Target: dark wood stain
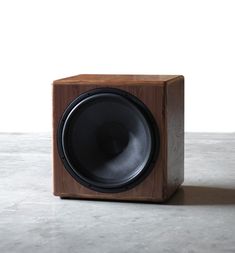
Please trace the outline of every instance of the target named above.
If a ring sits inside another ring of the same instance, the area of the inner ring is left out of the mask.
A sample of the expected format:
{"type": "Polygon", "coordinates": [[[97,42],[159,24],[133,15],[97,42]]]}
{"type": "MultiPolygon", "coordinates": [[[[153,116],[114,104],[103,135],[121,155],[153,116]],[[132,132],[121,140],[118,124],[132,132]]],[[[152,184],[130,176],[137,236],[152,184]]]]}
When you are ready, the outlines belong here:
{"type": "Polygon", "coordinates": [[[159,202],[165,201],[171,196],[183,181],[184,175],[184,80],[183,76],[139,75],[79,75],[73,77],[57,80],[53,82],[53,170],[54,192],[55,196],[91,199],[98,199],[117,200],[159,202]],[[103,87],[113,87],[127,91],[140,99],[149,109],[152,113],[158,125],[160,133],[160,151],[158,159],[155,164],[153,169],[146,179],[135,187],[127,191],[119,193],[102,193],[91,190],[83,186],[70,176],[70,175],[65,169],[58,154],[56,139],[58,123],[66,107],[77,97],[82,93],[93,89],[103,87]]]}

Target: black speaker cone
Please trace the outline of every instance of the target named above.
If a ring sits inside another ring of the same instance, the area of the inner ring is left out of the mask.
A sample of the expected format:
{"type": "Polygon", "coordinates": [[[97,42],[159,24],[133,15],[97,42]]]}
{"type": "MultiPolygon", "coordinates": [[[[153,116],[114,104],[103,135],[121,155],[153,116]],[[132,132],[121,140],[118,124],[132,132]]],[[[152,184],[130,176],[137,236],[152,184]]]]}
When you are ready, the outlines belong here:
{"type": "Polygon", "coordinates": [[[66,110],[61,120],[58,130],[58,143],[59,153],[66,168],[74,178],[84,185],[92,189],[103,192],[119,192],[130,188],[139,183],[151,171],[151,165],[156,157],[159,147],[159,136],[157,128],[152,116],[146,106],[133,95],[117,89],[97,89],[83,94],[73,101],[66,110]]]}

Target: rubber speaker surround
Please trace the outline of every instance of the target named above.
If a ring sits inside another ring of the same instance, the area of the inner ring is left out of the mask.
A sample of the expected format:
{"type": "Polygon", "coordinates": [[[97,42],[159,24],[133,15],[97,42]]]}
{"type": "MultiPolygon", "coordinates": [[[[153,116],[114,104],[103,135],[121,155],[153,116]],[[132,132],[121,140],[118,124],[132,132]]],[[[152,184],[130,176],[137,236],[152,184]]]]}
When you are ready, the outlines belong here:
{"type": "Polygon", "coordinates": [[[158,156],[160,139],[157,125],[149,109],[137,98],[131,94],[120,89],[108,88],[98,88],[82,94],[75,99],[65,110],[59,123],[57,137],[57,144],[60,157],[66,169],[74,179],[83,185],[93,190],[100,192],[118,192],[125,191],[139,184],[150,172],[158,156]]]}

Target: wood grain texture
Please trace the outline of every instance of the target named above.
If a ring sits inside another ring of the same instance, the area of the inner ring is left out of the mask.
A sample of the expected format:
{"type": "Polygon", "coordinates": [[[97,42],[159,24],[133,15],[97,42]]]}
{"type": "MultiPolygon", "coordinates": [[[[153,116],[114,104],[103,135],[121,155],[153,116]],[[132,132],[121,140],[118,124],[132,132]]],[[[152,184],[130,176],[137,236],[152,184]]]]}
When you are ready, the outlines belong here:
{"type": "Polygon", "coordinates": [[[166,197],[167,198],[173,194],[173,193],[184,180],[184,77],[179,77],[173,81],[169,81],[165,89],[165,93],[166,103],[165,107],[166,109],[166,118],[167,140],[167,189],[165,193],[166,197]]]}
{"type": "MultiPolygon", "coordinates": [[[[183,76],[158,76],[108,75],[82,75],[54,81],[53,86],[53,167],[54,189],[54,195],[62,197],[69,197],[91,199],[100,199],[119,200],[160,202],[166,200],[172,194],[182,181],[182,173],[183,167],[180,167],[180,161],[176,167],[171,165],[177,159],[181,161],[184,158],[176,158],[184,153],[180,152],[176,152],[168,151],[174,141],[170,141],[173,136],[178,136],[178,131],[182,132],[181,126],[175,130],[173,125],[177,124],[178,120],[173,111],[174,101],[171,105],[167,99],[167,93],[170,99],[177,99],[177,97],[174,98],[174,91],[178,97],[177,90],[182,88],[179,84],[183,82],[183,76]],[[61,161],[58,153],[56,140],[59,121],[64,111],[69,104],[82,93],[100,87],[113,87],[129,92],[141,100],[149,109],[153,115],[158,125],[160,134],[160,151],[158,159],[153,169],[146,179],[135,187],[127,191],[119,193],[102,193],[91,190],[83,186],[73,179],[65,169],[61,161]],[[168,112],[167,107],[171,108],[168,112]],[[170,170],[168,173],[168,165],[170,170]],[[179,178],[178,182],[175,178],[179,178]]],[[[183,142],[181,134],[179,142],[182,144],[183,142]]],[[[179,110],[183,108],[179,107],[179,110]]]]}
{"type": "Polygon", "coordinates": [[[166,82],[173,79],[179,77],[176,75],[109,75],[81,74],[83,75],[79,75],[61,79],[54,81],[54,85],[80,84],[85,85],[101,85],[105,84],[106,85],[108,84],[112,86],[119,85],[124,86],[128,84],[129,85],[141,85],[144,83],[149,85],[153,84],[154,85],[166,85],[166,82]]]}

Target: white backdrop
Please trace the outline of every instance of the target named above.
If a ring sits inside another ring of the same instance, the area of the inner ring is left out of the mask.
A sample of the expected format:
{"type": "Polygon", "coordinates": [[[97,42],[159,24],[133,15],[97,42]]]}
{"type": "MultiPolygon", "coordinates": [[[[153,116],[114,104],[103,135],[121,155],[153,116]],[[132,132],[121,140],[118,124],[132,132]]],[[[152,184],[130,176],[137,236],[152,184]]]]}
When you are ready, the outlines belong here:
{"type": "Polygon", "coordinates": [[[233,0],[194,1],[184,0],[175,1],[123,0],[116,1],[112,0],[86,0],[82,1],[76,0],[20,0],[2,0],[0,4],[0,111],[1,118],[0,125],[0,132],[51,131],[51,83],[55,79],[82,73],[147,74],[184,74],[186,82],[185,127],[187,131],[224,132],[235,131],[235,83],[234,79],[235,69],[235,4],[233,0]]]}

